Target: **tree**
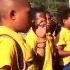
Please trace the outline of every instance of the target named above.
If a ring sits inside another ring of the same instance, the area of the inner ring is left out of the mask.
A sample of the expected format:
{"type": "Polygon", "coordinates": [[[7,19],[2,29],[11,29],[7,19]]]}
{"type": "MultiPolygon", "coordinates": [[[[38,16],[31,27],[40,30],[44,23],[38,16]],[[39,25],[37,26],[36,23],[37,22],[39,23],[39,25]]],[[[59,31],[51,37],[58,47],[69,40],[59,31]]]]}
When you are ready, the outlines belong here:
{"type": "Polygon", "coordinates": [[[46,5],[46,0],[30,0],[31,4],[35,6],[41,6],[42,5],[46,7],[47,3],[46,5]]]}
{"type": "Polygon", "coordinates": [[[68,0],[30,0],[30,1],[32,5],[33,6],[37,6],[35,7],[43,5],[44,7],[50,11],[56,12],[58,7],[62,5],[68,5],[68,2],[67,4],[68,0]]]}

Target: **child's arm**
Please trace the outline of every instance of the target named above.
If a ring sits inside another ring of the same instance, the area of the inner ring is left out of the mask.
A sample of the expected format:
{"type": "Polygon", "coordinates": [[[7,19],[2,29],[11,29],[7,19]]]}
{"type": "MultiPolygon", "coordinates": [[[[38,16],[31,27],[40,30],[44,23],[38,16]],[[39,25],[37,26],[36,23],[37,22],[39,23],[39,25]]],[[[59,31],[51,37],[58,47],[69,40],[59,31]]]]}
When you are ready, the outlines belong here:
{"type": "Polygon", "coordinates": [[[64,50],[64,45],[60,46],[57,46],[58,52],[60,57],[65,57],[70,56],[70,51],[64,51],[63,48],[64,50]]]}
{"type": "Polygon", "coordinates": [[[0,68],[0,70],[11,70],[10,66],[5,66],[2,68],[0,68]]]}

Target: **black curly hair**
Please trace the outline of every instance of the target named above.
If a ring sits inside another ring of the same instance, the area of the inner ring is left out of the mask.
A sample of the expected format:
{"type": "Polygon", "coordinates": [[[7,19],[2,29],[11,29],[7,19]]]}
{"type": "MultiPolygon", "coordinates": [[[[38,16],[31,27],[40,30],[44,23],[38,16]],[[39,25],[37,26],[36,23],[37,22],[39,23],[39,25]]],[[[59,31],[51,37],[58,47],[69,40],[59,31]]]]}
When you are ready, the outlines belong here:
{"type": "Polygon", "coordinates": [[[70,18],[70,8],[66,6],[63,6],[59,8],[58,9],[57,13],[58,11],[57,16],[57,18],[58,22],[62,25],[64,25],[63,20],[64,19],[68,19],[69,16],[70,18]]]}

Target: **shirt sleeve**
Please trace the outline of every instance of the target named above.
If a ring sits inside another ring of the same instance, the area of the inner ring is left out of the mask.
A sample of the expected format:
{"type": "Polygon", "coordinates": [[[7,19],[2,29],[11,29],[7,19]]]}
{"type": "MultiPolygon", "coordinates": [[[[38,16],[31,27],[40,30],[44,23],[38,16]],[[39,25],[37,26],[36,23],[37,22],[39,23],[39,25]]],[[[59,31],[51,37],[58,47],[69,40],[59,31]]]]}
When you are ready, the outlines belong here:
{"type": "Polygon", "coordinates": [[[1,37],[0,38],[0,68],[5,67],[3,66],[7,65],[11,66],[13,61],[13,58],[15,54],[15,52],[14,48],[15,44],[14,40],[8,37],[3,37],[5,36],[1,37]]]}
{"type": "Polygon", "coordinates": [[[56,46],[59,46],[67,44],[65,43],[65,39],[64,35],[65,37],[64,33],[60,32],[57,36],[56,39],[55,43],[56,41],[56,46]]]}

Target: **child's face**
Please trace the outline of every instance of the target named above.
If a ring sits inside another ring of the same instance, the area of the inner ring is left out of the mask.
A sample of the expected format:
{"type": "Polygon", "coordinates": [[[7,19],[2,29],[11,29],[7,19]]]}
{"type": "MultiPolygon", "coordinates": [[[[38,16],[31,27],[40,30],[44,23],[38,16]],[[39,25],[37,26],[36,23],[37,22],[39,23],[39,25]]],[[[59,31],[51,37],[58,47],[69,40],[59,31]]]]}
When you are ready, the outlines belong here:
{"type": "Polygon", "coordinates": [[[45,37],[46,35],[46,21],[45,14],[43,13],[37,13],[36,16],[35,27],[36,25],[36,35],[39,37],[45,37]]]}
{"type": "Polygon", "coordinates": [[[50,15],[46,13],[46,17],[47,27],[48,29],[51,25],[51,16],[50,15]]]}
{"type": "Polygon", "coordinates": [[[21,32],[25,32],[29,29],[30,23],[30,18],[29,20],[30,16],[29,18],[30,13],[28,12],[30,12],[30,8],[29,4],[27,0],[25,0],[25,7],[24,4],[22,5],[16,10],[15,14],[14,18],[15,17],[14,23],[15,22],[14,26],[17,31],[21,32]]]}
{"type": "Polygon", "coordinates": [[[64,26],[70,29],[70,17],[67,18],[69,19],[65,19],[63,20],[64,26]]]}

